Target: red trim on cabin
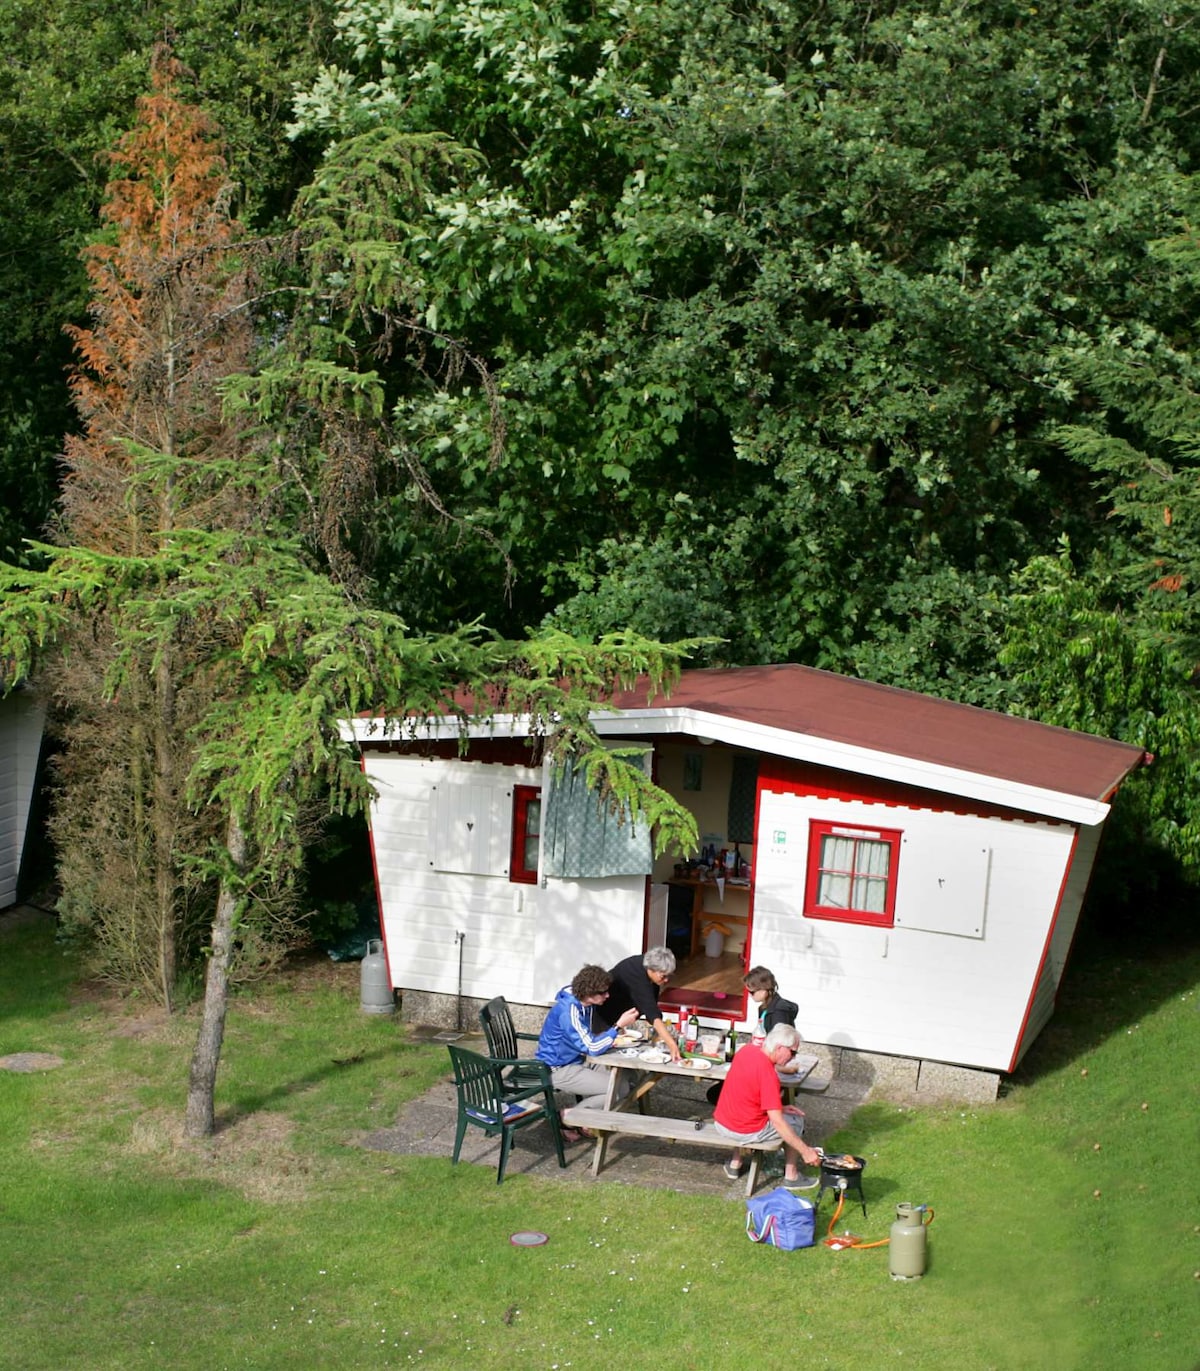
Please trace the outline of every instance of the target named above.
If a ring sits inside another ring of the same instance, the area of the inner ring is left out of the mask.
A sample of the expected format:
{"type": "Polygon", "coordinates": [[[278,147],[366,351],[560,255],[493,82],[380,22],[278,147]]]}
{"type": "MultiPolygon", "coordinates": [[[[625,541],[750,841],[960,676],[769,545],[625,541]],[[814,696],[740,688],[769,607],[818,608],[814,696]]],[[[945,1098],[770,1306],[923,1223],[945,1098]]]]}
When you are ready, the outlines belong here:
{"type": "MultiPolygon", "coordinates": [[[[377,906],[380,934],[380,938],[383,944],[385,960],[388,969],[389,985],[394,985],[390,968],[390,958],[388,954],[386,930],[383,915],[381,886],[379,876],[373,826],[368,820],[368,836],[377,906]]],[[[360,759],[360,766],[364,774],[366,773],[366,758],[364,754],[360,759]]]]}
{"type": "Polygon", "coordinates": [[[777,793],[805,795],[817,798],[873,803],[959,815],[1057,823],[1061,821],[1028,811],[987,804],[916,786],[766,754],[760,754],[758,779],[759,793],[765,790],[777,793]]]}
{"type": "Polygon", "coordinates": [[[809,821],[807,864],[803,913],[807,918],[888,928],[894,927],[894,910],[898,878],[899,852],[903,835],[901,830],[873,827],[863,823],[848,823],[813,819],[809,821]],[[819,904],[819,895],[822,877],[829,868],[822,866],[823,838],[838,836],[850,838],[855,844],[851,870],[842,873],[850,878],[851,891],[859,879],[867,876],[857,867],[859,842],[865,841],[885,845],[888,849],[888,869],[884,879],[884,909],[876,913],[854,905],[842,907],[819,904]]]}
{"type": "Polygon", "coordinates": [[[527,865],[525,859],[529,835],[528,828],[528,818],[530,803],[541,800],[541,788],[535,785],[515,784],[513,788],[512,807],[512,823],[509,880],[513,883],[536,884],[538,875],[535,855],[535,864],[532,868],[527,865]]]}
{"type": "Polygon", "coordinates": [[[1012,1072],[1020,1059],[1023,1042],[1051,945],[1062,910],[1063,901],[1077,851],[1079,832],[1078,827],[1074,831],[1070,850],[1063,874],[1058,895],[1030,992],[1007,1071],[1012,1072]]]}

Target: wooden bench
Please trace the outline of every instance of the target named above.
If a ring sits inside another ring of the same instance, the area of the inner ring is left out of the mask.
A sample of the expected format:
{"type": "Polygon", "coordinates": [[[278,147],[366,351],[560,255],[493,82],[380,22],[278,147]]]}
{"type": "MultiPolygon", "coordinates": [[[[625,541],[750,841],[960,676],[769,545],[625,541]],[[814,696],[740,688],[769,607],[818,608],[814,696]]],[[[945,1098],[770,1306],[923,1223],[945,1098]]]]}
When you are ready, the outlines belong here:
{"type": "Polygon", "coordinates": [[[821,1093],[827,1090],[832,1082],[832,1077],[819,1077],[808,1075],[797,1085],[787,1085],[783,1087],[785,1094],[789,1091],[797,1091],[809,1093],[821,1093]]]}
{"type": "MultiPolygon", "coordinates": [[[[721,1148],[731,1153],[735,1144],[718,1132],[711,1120],[703,1121],[646,1115],[620,1110],[601,1110],[576,1106],[565,1109],[562,1114],[563,1122],[570,1127],[588,1129],[597,1135],[591,1174],[597,1175],[602,1167],[608,1140],[614,1134],[659,1138],[667,1141],[721,1148]]],[[[781,1144],[777,1141],[739,1145],[750,1154],[746,1193],[752,1195],[759,1179],[761,1153],[777,1151],[781,1144]]]]}

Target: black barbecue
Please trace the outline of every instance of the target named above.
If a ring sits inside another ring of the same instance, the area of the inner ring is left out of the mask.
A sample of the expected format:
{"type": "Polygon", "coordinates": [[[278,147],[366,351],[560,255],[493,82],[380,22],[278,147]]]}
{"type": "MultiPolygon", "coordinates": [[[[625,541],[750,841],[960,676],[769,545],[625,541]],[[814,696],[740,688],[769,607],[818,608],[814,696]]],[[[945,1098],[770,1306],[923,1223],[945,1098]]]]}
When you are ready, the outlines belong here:
{"type": "Polygon", "coordinates": [[[841,1196],[852,1192],[856,1195],[862,1207],[864,1218],[868,1216],[861,1178],[867,1162],[864,1158],[847,1154],[828,1156],[822,1154],[820,1164],[820,1188],[817,1199],[818,1207],[826,1190],[836,1190],[841,1196]]]}

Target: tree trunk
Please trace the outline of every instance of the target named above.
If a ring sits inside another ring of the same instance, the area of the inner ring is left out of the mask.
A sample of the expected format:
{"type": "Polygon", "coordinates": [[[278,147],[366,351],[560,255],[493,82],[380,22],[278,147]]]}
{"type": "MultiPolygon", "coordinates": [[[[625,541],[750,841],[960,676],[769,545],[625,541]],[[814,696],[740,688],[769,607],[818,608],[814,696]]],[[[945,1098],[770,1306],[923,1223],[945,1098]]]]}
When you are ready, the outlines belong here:
{"type": "Polygon", "coordinates": [[[175,844],[179,798],[175,782],[177,740],[175,736],[175,691],[172,676],[173,654],[165,648],[156,669],[154,737],[155,766],[154,789],[155,890],[158,935],[157,956],[158,975],[163,1003],[168,1012],[173,1012],[177,969],[177,923],[178,919],[175,844]]]}
{"type": "MultiPolygon", "coordinates": [[[[222,881],[212,928],[212,943],[206,978],[202,1020],[191,1064],[184,1131],[188,1138],[210,1137],[215,1127],[215,1086],[226,1018],[229,968],[232,948],[237,899],[227,882],[222,881]]],[[[230,817],[227,834],[227,845],[234,867],[241,871],[246,857],[246,836],[236,817],[230,817]]]]}

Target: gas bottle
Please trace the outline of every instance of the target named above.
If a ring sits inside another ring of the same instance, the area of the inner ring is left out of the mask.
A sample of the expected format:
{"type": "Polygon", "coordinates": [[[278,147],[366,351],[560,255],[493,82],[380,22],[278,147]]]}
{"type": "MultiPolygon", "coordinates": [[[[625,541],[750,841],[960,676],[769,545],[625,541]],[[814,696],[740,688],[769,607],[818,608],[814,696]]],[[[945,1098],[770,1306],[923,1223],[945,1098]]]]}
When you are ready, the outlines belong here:
{"type": "Polygon", "coordinates": [[[910,1280],[922,1277],[925,1271],[926,1249],[927,1206],[922,1204],[899,1203],[896,1208],[896,1219],[890,1229],[889,1254],[889,1270],[892,1280],[910,1280]]]}
{"type": "Polygon", "coordinates": [[[395,1011],[395,1000],[381,939],[370,939],[366,945],[366,951],[360,965],[360,1007],[362,1012],[372,1014],[389,1014],[395,1011]]]}

